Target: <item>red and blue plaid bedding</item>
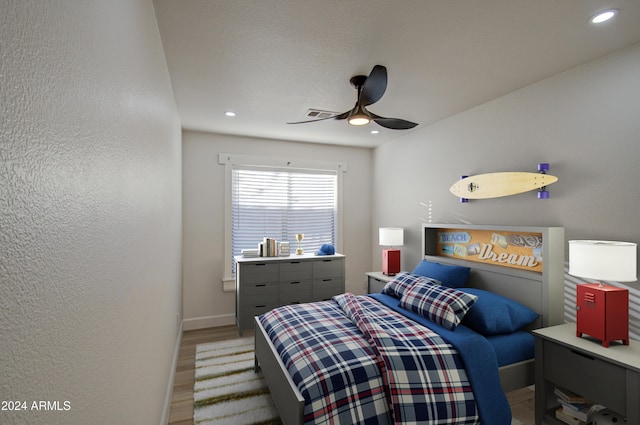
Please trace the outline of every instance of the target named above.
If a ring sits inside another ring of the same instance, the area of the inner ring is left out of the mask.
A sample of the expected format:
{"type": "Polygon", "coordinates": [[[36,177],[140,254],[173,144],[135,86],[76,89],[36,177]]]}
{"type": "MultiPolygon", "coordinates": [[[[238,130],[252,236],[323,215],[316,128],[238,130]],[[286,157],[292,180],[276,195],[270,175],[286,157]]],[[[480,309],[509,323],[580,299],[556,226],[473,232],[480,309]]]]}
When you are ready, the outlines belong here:
{"type": "Polygon", "coordinates": [[[388,311],[375,302],[358,299],[352,294],[344,294],[334,298],[346,313],[366,336],[383,363],[382,371],[391,400],[395,422],[404,424],[415,423],[444,424],[477,424],[479,419],[472,388],[460,357],[452,346],[447,343],[432,330],[415,324],[400,314],[388,311]]]}
{"type": "Polygon", "coordinates": [[[305,399],[304,420],[305,424],[390,424],[388,404],[378,361],[371,347],[357,327],[345,316],[338,304],[333,301],[284,306],[260,316],[260,321],[276,348],[296,385],[305,399]]]}
{"type": "MultiPolygon", "coordinates": [[[[261,322],[306,401],[304,415],[305,423],[327,424],[331,423],[368,424],[407,423],[454,424],[472,424],[480,422],[477,405],[461,357],[453,347],[428,328],[421,326],[368,297],[357,297],[351,294],[345,294],[325,302],[280,307],[260,317],[261,322]]],[[[492,423],[484,417],[482,423],[492,423]]]]}

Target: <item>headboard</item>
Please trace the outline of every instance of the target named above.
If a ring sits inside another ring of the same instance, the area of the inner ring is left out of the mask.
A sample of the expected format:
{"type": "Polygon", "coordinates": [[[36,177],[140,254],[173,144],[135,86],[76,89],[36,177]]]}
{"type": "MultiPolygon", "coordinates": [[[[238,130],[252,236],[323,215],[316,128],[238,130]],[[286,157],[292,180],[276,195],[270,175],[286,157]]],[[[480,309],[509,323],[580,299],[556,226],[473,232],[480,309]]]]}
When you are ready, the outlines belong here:
{"type": "Polygon", "coordinates": [[[470,267],[471,271],[467,286],[486,290],[505,296],[529,307],[542,317],[537,326],[544,327],[562,323],[564,315],[563,310],[563,302],[565,239],[563,227],[537,227],[424,223],[422,230],[423,258],[435,262],[470,267]],[[526,243],[517,243],[519,235],[525,235],[535,240],[536,248],[523,247],[526,243]]]}

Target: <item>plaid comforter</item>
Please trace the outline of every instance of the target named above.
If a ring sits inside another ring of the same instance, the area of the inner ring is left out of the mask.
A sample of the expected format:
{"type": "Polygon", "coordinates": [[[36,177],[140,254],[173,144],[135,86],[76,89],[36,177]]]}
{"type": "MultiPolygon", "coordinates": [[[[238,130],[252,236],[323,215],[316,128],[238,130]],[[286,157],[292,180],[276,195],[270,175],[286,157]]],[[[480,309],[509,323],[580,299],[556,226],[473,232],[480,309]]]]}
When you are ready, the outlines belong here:
{"type": "Polygon", "coordinates": [[[344,294],[331,301],[280,307],[260,317],[261,322],[306,401],[304,413],[305,423],[328,424],[338,423],[351,424],[424,423],[435,424],[479,424],[478,411],[471,386],[460,357],[456,350],[433,331],[421,326],[370,298],[344,294]]]}

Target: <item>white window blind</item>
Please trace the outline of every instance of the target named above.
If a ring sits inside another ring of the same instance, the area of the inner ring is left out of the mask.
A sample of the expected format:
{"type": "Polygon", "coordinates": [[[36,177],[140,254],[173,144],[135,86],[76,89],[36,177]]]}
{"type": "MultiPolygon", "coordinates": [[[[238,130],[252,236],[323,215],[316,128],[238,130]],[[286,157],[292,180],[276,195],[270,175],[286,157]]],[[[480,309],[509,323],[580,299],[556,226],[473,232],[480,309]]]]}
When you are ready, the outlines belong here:
{"type": "MultiPolygon", "coordinates": [[[[239,166],[234,166],[232,173],[232,208],[231,212],[232,226],[232,256],[241,255],[242,249],[256,249],[265,237],[290,242],[291,253],[294,254],[297,247],[296,234],[301,233],[305,235],[301,247],[308,253],[315,252],[323,244],[336,244],[337,224],[337,171],[297,170],[239,166]]],[[[235,263],[231,268],[235,273],[235,263]]]]}

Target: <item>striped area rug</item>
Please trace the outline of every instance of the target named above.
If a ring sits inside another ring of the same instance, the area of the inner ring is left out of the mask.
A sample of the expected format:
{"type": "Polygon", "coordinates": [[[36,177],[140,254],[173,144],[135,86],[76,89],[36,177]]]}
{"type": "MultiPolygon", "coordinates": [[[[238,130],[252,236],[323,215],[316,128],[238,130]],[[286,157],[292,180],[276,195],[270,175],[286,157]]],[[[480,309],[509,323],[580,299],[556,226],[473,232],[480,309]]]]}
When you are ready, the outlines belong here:
{"type": "Polygon", "coordinates": [[[196,345],[195,383],[194,390],[194,425],[273,425],[281,423],[262,374],[254,372],[254,341],[253,337],[244,338],[205,344],[196,345]]]}

